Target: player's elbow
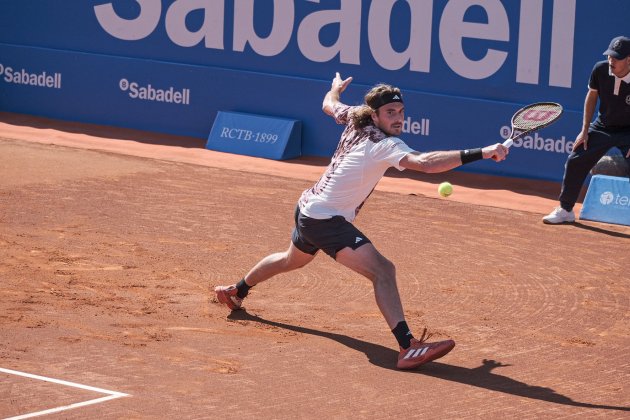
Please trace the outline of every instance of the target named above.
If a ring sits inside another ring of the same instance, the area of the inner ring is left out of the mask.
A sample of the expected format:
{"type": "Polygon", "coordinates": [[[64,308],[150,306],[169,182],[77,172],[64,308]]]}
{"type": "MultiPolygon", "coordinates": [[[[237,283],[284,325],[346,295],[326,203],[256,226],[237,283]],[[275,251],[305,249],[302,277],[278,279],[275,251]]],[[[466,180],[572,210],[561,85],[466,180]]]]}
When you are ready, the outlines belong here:
{"type": "Polygon", "coordinates": [[[333,109],[332,104],[328,101],[325,100],[322,104],[322,111],[326,114],[330,116],[334,115],[333,114],[333,109]]]}

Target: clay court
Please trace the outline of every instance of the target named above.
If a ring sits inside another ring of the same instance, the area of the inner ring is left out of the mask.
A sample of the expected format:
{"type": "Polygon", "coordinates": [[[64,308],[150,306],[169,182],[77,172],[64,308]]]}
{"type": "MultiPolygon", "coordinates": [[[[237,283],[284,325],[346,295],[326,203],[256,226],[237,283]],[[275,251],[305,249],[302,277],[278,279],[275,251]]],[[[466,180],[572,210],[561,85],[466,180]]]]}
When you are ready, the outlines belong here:
{"type": "Polygon", "coordinates": [[[211,152],[203,148],[203,141],[0,113],[0,369],[0,419],[39,413],[50,419],[257,418],[454,418],[596,418],[615,419],[630,418],[630,227],[583,221],[561,227],[541,224],[540,217],[554,206],[559,184],[485,177],[459,172],[437,175],[398,175],[385,178],[361,211],[357,224],[397,267],[399,287],[409,324],[418,334],[424,326],[438,338],[453,338],[458,344],[450,354],[415,371],[396,371],[397,346],[373,299],[371,283],[322,254],[304,269],[279,276],[252,289],[243,310],[233,313],[213,301],[212,287],[237,281],[262,257],[288,247],[296,199],[323,171],[326,160],[309,158],[280,162],[211,152]],[[456,192],[447,199],[437,197],[436,186],[445,179],[454,184],[456,192]]]}

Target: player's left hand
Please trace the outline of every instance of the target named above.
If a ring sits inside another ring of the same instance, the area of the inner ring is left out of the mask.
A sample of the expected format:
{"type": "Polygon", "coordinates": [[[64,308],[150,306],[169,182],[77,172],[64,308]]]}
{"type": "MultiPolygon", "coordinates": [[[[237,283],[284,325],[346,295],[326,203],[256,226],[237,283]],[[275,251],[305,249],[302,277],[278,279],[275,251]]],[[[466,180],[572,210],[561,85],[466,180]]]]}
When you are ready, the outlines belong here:
{"type": "Polygon", "coordinates": [[[333,80],[331,86],[331,90],[336,92],[340,94],[344,91],[354,78],[350,77],[346,78],[348,79],[342,79],[339,72],[336,72],[335,78],[333,80]]]}

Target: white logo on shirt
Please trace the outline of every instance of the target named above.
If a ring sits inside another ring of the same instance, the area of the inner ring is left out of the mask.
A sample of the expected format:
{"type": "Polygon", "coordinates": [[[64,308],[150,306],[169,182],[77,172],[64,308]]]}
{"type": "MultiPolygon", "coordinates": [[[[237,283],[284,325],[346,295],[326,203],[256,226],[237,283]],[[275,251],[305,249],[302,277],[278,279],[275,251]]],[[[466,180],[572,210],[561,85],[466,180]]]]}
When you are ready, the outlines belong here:
{"type": "Polygon", "coordinates": [[[625,100],[626,104],[629,105],[630,105],[630,95],[628,95],[625,100]]]}
{"type": "Polygon", "coordinates": [[[364,239],[360,237],[356,237],[355,242],[355,244],[360,242],[364,239]]]}

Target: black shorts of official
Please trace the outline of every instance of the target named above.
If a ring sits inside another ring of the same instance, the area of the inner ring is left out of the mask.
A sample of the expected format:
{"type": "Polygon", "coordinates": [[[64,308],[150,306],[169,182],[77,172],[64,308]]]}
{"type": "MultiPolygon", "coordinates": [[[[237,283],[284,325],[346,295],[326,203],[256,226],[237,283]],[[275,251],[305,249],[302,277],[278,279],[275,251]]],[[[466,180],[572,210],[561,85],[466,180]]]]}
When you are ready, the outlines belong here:
{"type": "Polygon", "coordinates": [[[322,250],[335,260],[337,252],[347,247],[355,250],[361,246],[371,242],[364,234],[351,223],[341,216],[335,216],[329,219],[322,219],[324,220],[310,218],[302,214],[297,206],[295,212],[295,227],[292,234],[292,242],[299,250],[313,256],[318,250],[322,250]]]}

